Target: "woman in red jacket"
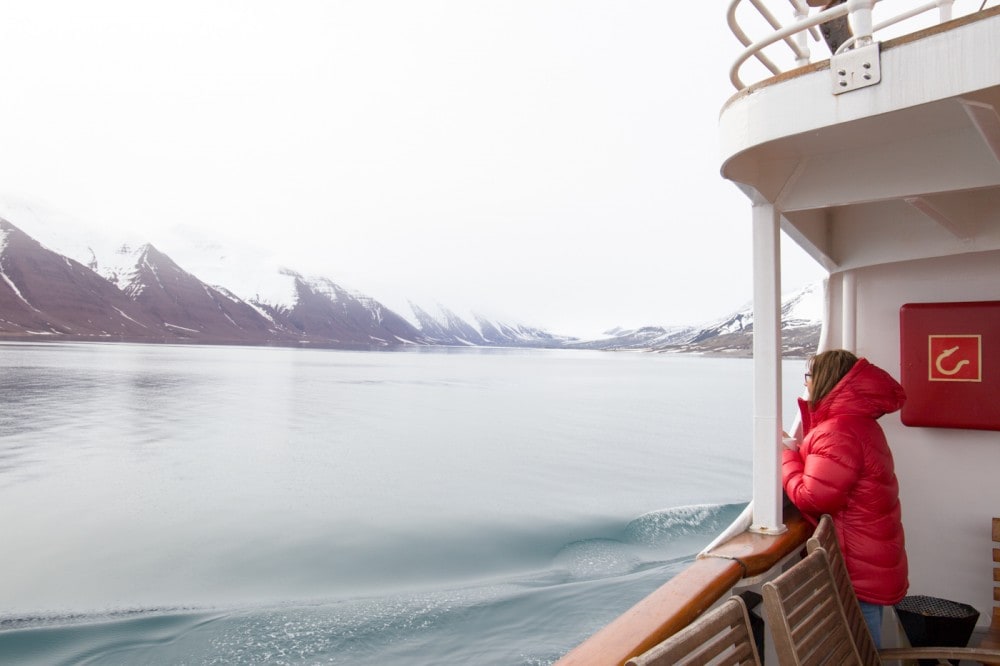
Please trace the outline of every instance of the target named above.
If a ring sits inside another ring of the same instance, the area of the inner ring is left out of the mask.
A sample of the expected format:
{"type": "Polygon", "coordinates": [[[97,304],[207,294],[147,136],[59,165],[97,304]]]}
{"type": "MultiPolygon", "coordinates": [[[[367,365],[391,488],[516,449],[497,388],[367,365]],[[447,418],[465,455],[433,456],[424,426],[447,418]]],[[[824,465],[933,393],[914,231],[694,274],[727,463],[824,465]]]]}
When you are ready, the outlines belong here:
{"type": "Polygon", "coordinates": [[[905,596],[908,586],[908,570],[897,483],[892,455],[883,432],[875,419],[901,408],[905,400],[904,390],[887,372],[845,350],[831,350],[811,358],[806,380],[808,400],[799,399],[802,416],[802,443],[787,439],[782,464],[783,485],[787,495],[806,517],[815,522],[823,513],[832,516],[849,575],[875,642],[880,646],[882,607],[896,604],[905,596]]]}

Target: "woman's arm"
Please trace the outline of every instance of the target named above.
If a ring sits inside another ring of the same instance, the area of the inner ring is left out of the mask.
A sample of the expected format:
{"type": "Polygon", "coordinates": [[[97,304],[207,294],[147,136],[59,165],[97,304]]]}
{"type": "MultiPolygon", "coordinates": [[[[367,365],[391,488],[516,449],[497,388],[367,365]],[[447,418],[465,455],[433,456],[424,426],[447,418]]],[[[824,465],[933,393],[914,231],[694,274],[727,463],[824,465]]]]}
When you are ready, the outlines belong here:
{"type": "Polygon", "coordinates": [[[843,507],[861,472],[862,462],[860,447],[851,435],[835,432],[815,433],[806,447],[800,447],[798,451],[787,449],[782,453],[782,468],[783,484],[787,495],[800,510],[809,514],[835,513],[843,507]]]}

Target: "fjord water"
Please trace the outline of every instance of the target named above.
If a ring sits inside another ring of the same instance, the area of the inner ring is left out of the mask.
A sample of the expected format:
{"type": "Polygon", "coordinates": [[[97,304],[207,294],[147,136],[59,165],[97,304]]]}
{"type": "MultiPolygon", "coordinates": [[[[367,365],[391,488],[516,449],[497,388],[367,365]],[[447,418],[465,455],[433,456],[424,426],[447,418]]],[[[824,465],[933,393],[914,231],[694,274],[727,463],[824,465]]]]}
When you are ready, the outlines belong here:
{"type": "MultiPolygon", "coordinates": [[[[747,360],[653,354],[481,349],[387,352],[115,344],[1,344],[0,349],[0,662],[58,664],[406,663],[549,664],[676,573],[741,510],[750,495],[751,363],[747,360]]],[[[801,363],[790,363],[786,380],[787,408],[800,386],[801,363]]]]}

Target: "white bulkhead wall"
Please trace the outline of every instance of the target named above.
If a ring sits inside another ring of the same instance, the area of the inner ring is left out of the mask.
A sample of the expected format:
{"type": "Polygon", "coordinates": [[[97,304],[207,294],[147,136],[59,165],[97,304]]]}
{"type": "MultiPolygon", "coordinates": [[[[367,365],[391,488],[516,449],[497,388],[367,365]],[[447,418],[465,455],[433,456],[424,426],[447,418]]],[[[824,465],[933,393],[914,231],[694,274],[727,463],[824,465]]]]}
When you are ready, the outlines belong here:
{"type": "MultiPolygon", "coordinates": [[[[910,594],[928,595],[971,604],[981,612],[980,623],[988,623],[993,602],[992,595],[991,517],[1000,515],[1000,431],[908,427],[902,424],[899,412],[881,418],[896,462],[910,570],[910,594]]],[[[1000,301],[1000,249],[983,252],[873,266],[850,271],[856,298],[856,352],[900,378],[899,309],[905,303],[983,301],[1000,301]]],[[[838,309],[843,300],[845,273],[834,273],[828,286],[833,304],[829,348],[844,346],[838,309]]]]}

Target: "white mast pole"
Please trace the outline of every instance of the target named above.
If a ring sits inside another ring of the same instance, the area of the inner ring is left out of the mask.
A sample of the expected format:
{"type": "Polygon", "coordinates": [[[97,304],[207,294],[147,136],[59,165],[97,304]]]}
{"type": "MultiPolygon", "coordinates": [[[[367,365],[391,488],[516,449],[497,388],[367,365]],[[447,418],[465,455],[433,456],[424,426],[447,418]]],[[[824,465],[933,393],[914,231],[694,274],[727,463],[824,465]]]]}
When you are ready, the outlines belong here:
{"type": "Polygon", "coordinates": [[[753,345],[754,381],[753,428],[753,518],[750,530],[763,533],[776,534],[786,531],[782,514],[782,488],[780,474],[781,406],[780,255],[780,236],[779,215],[774,205],[768,202],[758,201],[753,204],[753,270],[754,274],[753,309],[754,314],[753,345]]]}
{"type": "Polygon", "coordinates": [[[857,295],[856,276],[854,271],[844,271],[841,285],[842,291],[842,307],[841,314],[842,324],[841,347],[852,352],[857,352],[857,295]]]}

